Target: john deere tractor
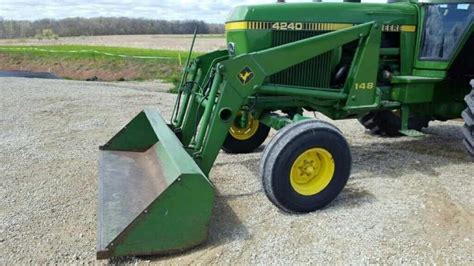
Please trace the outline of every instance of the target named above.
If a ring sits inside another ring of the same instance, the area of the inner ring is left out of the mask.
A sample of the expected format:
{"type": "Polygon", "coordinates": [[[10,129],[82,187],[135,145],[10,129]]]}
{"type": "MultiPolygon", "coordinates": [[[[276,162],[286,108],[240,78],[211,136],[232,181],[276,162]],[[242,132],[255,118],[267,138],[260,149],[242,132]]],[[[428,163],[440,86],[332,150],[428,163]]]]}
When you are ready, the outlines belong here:
{"type": "Polygon", "coordinates": [[[283,211],[293,213],[308,213],[324,207],[334,200],[343,189],[351,173],[351,151],[343,133],[332,124],[305,116],[305,111],[321,113],[333,119],[357,119],[374,134],[389,136],[404,135],[414,137],[423,136],[421,130],[434,120],[464,119],[464,143],[470,156],[474,156],[474,93],[469,83],[474,77],[474,2],[465,0],[408,0],[382,4],[342,3],[280,3],[236,7],[231,13],[226,24],[227,49],[209,53],[189,60],[185,66],[174,111],[169,121],[165,121],[155,108],[147,108],[101,148],[99,170],[98,258],[132,255],[164,254],[176,252],[196,246],[205,241],[212,213],[215,190],[209,178],[209,173],[220,151],[231,153],[246,153],[255,151],[265,141],[271,128],[278,131],[265,148],[261,158],[259,175],[265,192],[272,203],[283,211]]]}

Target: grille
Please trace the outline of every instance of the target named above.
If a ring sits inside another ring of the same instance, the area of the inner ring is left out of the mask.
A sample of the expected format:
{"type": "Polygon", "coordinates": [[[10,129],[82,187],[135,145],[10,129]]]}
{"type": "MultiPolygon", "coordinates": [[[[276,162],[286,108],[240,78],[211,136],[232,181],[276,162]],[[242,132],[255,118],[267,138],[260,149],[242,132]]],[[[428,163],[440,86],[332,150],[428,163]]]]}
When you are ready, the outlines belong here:
{"type": "MultiPolygon", "coordinates": [[[[271,83],[291,86],[314,87],[327,88],[330,86],[331,78],[332,60],[334,51],[331,51],[308,60],[271,76],[270,81],[271,83]]],[[[315,31],[273,31],[272,47],[273,47],[304,39],[322,34],[325,32],[315,31]]]]}

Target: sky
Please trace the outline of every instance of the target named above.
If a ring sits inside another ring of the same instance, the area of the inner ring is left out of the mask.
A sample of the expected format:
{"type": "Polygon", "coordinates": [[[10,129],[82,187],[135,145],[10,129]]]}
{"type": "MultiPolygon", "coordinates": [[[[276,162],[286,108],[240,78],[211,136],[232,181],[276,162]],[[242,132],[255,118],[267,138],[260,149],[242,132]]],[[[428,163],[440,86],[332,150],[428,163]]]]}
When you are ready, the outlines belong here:
{"type": "MultiPolygon", "coordinates": [[[[238,1],[228,0],[200,0],[196,1],[188,0],[109,0],[0,0],[0,15],[3,19],[22,20],[35,20],[43,18],[51,18],[58,19],[70,17],[84,17],[88,18],[101,16],[106,17],[126,17],[155,19],[176,20],[189,20],[194,19],[214,23],[223,23],[232,7],[239,5],[277,2],[274,0],[242,0],[238,1]]],[[[287,0],[287,2],[312,2],[307,0],[287,0]]],[[[385,2],[385,0],[363,0],[363,2],[385,2]]],[[[343,0],[330,0],[326,2],[339,2],[343,0]]]]}

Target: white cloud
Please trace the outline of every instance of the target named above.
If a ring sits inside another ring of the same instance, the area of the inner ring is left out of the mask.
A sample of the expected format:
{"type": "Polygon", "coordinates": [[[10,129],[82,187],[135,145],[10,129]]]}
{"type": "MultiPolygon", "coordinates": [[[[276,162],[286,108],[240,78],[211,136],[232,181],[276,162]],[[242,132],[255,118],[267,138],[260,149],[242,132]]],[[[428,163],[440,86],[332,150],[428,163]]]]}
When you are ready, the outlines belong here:
{"type": "MultiPolygon", "coordinates": [[[[231,9],[238,5],[277,2],[274,0],[243,0],[239,1],[225,0],[221,1],[211,0],[180,0],[176,1],[168,0],[143,0],[139,1],[125,0],[16,0],[0,0],[0,17],[8,19],[22,20],[20,19],[33,20],[45,18],[90,17],[96,17],[100,16],[109,17],[116,17],[123,16],[128,17],[158,19],[175,20],[183,20],[194,19],[222,23],[231,9]]],[[[307,0],[288,0],[288,2],[311,2],[307,0]]],[[[382,2],[385,0],[365,0],[365,2],[382,2]]],[[[335,2],[339,2],[342,0],[330,0],[335,2]]]]}

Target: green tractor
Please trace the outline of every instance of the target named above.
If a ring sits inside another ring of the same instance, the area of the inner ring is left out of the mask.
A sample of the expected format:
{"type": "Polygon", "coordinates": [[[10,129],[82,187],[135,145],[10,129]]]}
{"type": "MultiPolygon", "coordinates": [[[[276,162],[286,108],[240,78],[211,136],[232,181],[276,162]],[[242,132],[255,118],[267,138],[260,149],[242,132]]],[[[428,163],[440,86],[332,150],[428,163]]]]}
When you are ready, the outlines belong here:
{"type": "Polygon", "coordinates": [[[221,149],[229,153],[246,153],[254,151],[265,141],[271,128],[279,131],[265,147],[260,164],[260,174],[265,192],[270,200],[281,210],[292,213],[308,213],[324,207],[334,200],[343,189],[351,173],[351,150],[341,131],[329,123],[304,116],[305,111],[322,113],[333,119],[358,119],[373,134],[389,136],[423,136],[421,130],[434,120],[464,119],[465,145],[470,155],[474,156],[474,93],[469,83],[474,77],[474,5],[472,1],[434,0],[412,0],[381,4],[341,3],[281,3],[238,7],[232,11],[225,26],[228,49],[209,53],[188,61],[184,69],[183,78],[171,120],[167,123],[156,109],[150,108],[143,111],[101,149],[99,167],[98,258],[174,253],[196,246],[206,240],[216,190],[209,179],[209,173],[221,149]]]}

